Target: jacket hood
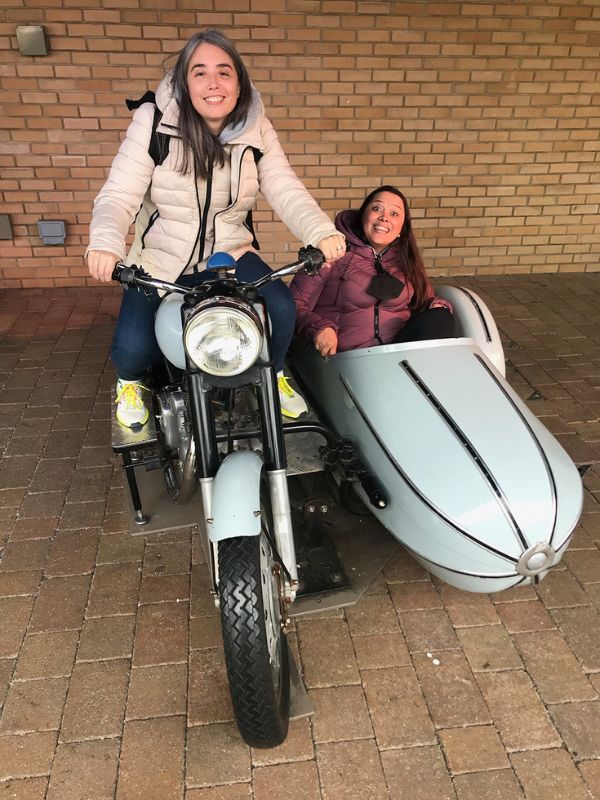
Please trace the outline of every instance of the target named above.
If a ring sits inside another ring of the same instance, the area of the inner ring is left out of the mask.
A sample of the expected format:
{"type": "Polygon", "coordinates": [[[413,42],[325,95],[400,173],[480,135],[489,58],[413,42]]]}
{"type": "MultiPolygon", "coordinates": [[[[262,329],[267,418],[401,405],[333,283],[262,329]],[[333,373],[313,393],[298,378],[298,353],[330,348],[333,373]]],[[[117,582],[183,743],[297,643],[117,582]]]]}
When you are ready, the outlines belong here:
{"type": "Polygon", "coordinates": [[[346,238],[347,242],[356,247],[369,247],[360,236],[361,225],[358,210],[348,209],[338,213],[335,220],[335,226],[346,238]]]}
{"type": "MultiPolygon", "coordinates": [[[[219,137],[223,144],[243,143],[258,147],[260,140],[260,122],[265,113],[260,94],[252,84],[252,98],[250,108],[246,120],[233,127],[228,125],[221,133],[219,137]]],[[[178,129],[179,111],[179,106],[173,94],[172,73],[168,73],[163,79],[156,90],[156,104],[163,114],[160,125],[172,133],[172,129],[178,129]]]]}

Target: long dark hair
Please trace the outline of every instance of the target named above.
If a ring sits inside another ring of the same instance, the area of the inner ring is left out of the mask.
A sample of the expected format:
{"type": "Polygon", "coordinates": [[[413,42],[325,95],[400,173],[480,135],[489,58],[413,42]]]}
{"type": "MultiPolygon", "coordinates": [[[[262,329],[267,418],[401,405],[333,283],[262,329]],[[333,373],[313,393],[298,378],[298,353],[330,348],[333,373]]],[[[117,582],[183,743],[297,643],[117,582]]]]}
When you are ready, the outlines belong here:
{"type": "Polygon", "coordinates": [[[399,258],[399,265],[414,288],[414,294],[409,305],[412,310],[419,310],[426,304],[429,285],[425,270],[424,263],[413,232],[410,212],[407,199],[399,189],[391,185],[384,185],[372,191],[365,197],[357,215],[360,237],[364,240],[363,216],[368,207],[376,196],[384,191],[394,194],[402,200],[405,218],[400,234],[393,246],[399,258]]]}
{"type": "Polygon", "coordinates": [[[223,166],[225,158],[225,151],[221,140],[211,132],[203,119],[194,108],[189,95],[187,83],[188,66],[195,50],[201,43],[208,43],[221,49],[230,57],[236,71],[240,90],[238,100],[235,107],[225,120],[225,125],[235,126],[246,120],[252,102],[252,87],[247,70],[234,44],[227,36],[217,29],[208,29],[193,35],[179,52],[172,74],[173,93],[179,107],[179,132],[182,143],[179,171],[183,174],[189,170],[191,157],[197,175],[206,180],[215,164],[223,166]]]}

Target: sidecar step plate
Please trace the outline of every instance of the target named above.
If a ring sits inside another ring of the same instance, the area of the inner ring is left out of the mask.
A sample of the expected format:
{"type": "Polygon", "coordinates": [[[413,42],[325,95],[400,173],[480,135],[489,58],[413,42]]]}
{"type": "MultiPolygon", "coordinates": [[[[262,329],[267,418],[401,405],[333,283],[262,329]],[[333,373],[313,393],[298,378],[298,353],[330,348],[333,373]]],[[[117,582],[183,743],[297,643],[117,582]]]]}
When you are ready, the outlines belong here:
{"type": "Polygon", "coordinates": [[[400,543],[388,533],[365,508],[365,517],[353,515],[339,507],[331,514],[335,519],[331,536],[340,562],[351,584],[338,588],[323,587],[323,591],[299,596],[291,606],[290,617],[297,618],[307,615],[319,614],[325,611],[355,605],[369,589],[383,570],[386,564],[401,547],[400,543]]]}

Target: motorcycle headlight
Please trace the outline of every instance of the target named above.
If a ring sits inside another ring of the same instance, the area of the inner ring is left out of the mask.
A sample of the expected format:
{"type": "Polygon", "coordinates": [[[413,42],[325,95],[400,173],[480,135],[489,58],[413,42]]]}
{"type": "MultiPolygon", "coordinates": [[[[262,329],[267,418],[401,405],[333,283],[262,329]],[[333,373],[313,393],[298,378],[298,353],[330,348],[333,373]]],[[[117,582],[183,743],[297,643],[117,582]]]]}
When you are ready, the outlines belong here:
{"type": "Polygon", "coordinates": [[[199,306],[187,323],[184,332],[184,346],[191,361],[201,370],[214,376],[235,376],[250,368],[256,361],[261,351],[263,332],[260,320],[252,309],[244,305],[237,305],[229,298],[216,305],[214,299],[208,307],[199,306]]]}

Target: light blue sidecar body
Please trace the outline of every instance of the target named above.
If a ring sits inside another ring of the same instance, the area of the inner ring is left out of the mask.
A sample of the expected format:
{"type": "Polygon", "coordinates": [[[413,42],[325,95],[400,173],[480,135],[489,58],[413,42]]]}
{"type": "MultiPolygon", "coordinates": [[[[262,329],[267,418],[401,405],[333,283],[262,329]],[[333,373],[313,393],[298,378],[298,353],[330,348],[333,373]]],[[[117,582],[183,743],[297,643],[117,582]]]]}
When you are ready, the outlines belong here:
{"type": "MultiPolygon", "coordinates": [[[[389,500],[386,509],[373,508],[357,483],[357,491],[375,516],[430,572],[462,590],[493,593],[519,584],[537,582],[560,560],[582,511],[583,493],[580,475],[566,452],[513,391],[488,356],[503,353],[494,325],[487,352],[471,337],[368,348],[342,353],[324,361],[313,349],[294,356],[293,367],[326,421],[341,435],[353,440],[364,463],[380,484],[389,500]]],[[[453,299],[459,317],[461,304],[453,299]]]]}

